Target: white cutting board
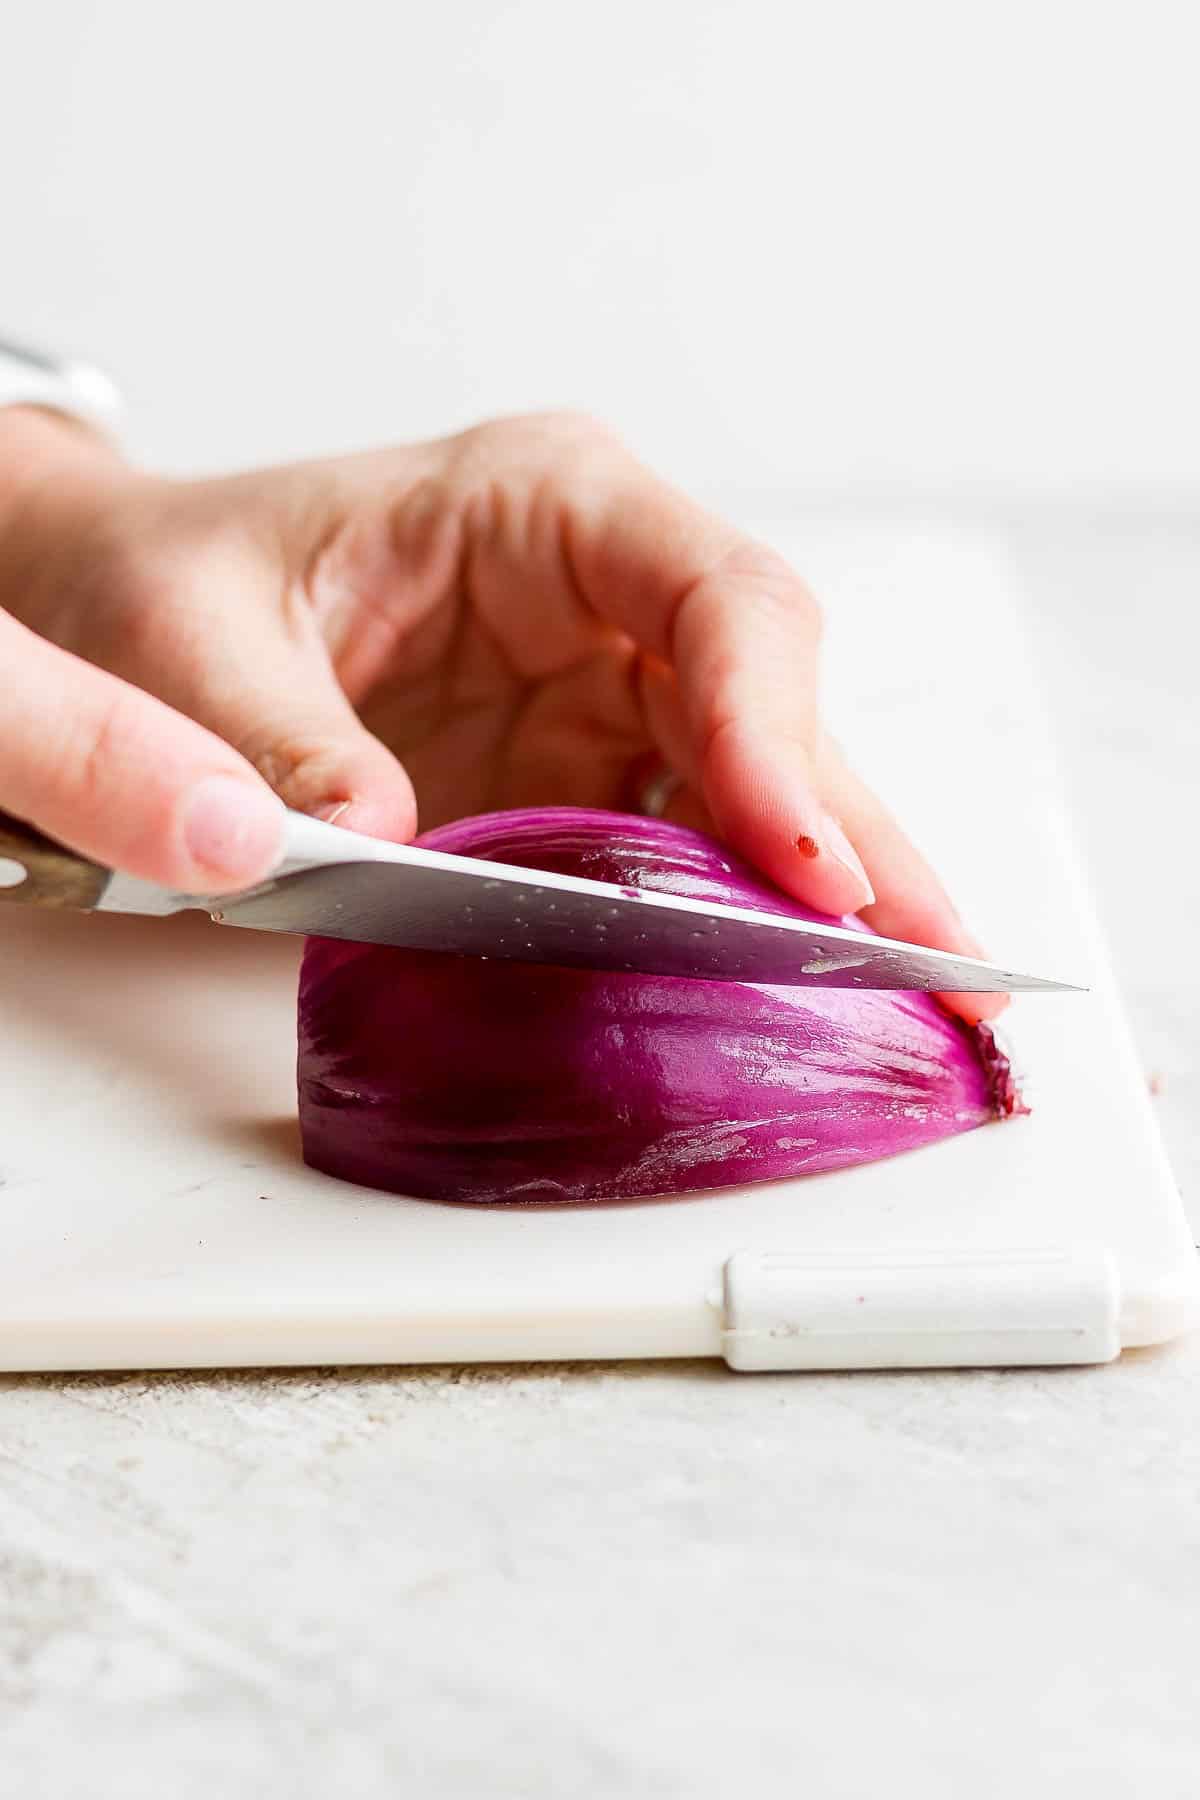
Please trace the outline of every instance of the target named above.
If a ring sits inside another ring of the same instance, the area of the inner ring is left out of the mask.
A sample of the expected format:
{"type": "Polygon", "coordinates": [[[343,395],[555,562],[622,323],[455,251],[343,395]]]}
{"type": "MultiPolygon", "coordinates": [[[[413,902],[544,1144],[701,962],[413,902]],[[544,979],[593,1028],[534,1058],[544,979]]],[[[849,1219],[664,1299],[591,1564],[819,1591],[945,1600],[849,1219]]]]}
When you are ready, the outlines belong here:
{"type": "Polygon", "coordinates": [[[1000,961],[1091,983],[1090,993],[1017,1000],[1007,1029],[1035,1114],[864,1169],[678,1200],[574,1210],[476,1209],[397,1199],[311,1173],[300,1163],[294,1105],[294,944],[185,919],[161,923],[0,913],[0,1191],[5,1251],[0,1277],[0,1366],[13,1369],[724,1354],[745,1368],[1101,1360],[1184,1329],[1197,1318],[1196,1260],[1065,829],[1005,568],[971,540],[828,525],[772,534],[812,578],[830,614],[827,689],[838,735],[945,872],[968,918],[1000,961]]]}

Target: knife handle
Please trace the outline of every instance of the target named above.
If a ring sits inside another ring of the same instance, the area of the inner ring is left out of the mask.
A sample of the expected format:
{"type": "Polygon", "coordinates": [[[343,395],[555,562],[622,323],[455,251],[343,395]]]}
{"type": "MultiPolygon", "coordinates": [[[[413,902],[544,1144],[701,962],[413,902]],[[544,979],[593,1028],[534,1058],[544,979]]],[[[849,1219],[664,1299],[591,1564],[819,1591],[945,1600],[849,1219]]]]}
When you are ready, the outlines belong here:
{"type": "Polygon", "coordinates": [[[101,898],[110,876],[110,871],[54,841],[28,825],[0,811],[0,902],[54,909],[92,910],[101,898]]]}

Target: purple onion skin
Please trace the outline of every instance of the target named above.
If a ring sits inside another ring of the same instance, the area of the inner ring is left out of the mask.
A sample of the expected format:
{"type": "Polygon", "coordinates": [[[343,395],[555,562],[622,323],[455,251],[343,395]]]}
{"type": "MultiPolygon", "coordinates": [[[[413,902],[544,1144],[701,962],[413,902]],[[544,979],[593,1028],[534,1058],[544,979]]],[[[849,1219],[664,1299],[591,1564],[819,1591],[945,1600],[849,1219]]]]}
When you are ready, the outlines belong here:
{"type": "MultiPolygon", "coordinates": [[[[925,1145],[1023,1109],[989,1027],[969,1027],[925,994],[763,986],[567,969],[314,939],[305,948],[299,1003],[299,1103],[305,1161],[317,1169],[354,1182],[413,1196],[465,1202],[590,1202],[710,1189],[847,1167],[925,1145]]],[[[443,851],[821,920],[702,834],[639,816],[554,807],[461,819],[416,841],[443,851]]]]}

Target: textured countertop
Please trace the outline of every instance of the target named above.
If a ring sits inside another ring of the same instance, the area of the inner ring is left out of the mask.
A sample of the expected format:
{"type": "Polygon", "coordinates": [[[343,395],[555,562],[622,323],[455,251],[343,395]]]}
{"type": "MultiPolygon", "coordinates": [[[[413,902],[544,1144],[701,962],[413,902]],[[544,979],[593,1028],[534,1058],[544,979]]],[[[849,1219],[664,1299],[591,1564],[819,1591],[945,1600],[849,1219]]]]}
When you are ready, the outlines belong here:
{"type": "MultiPolygon", "coordinates": [[[[699,1796],[803,1791],[821,1800],[883,1792],[981,1800],[1017,1793],[1172,1797],[1195,1793],[1200,1734],[1193,1626],[1200,1594],[1200,1339],[1094,1370],[740,1378],[708,1364],[0,1379],[0,1757],[10,1789],[27,1800],[149,1796],[438,1797],[699,1796]]],[[[1017,560],[1046,667],[1069,792],[1141,1050],[1193,1222],[1200,1226],[1200,982],[1142,916],[1200,919],[1200,857],[1195,842],[1200,531],[1181,519],[1045,512],[986,524],[1017,560]]]]}

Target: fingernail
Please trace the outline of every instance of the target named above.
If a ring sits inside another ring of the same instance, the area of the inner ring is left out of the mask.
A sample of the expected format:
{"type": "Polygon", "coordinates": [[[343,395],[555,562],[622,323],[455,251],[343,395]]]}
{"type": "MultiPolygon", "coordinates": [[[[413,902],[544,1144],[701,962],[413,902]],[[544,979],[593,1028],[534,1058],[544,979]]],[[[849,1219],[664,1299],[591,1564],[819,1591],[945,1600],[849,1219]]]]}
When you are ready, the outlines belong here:
{"type": "Polygon", "coordinates": [[[395,808],[377,799],[365,799],[352,795],[349,799],[327,804],[313,811],[312,816],[355,834],[405,842],[415,832],[415,823],[408,827],[397,815],[395,808]]]}
{"type": "Polygon", "coordinates": [[[373,831],[373,810],[369,803],[364,803],[354,798],[349,798],[318,809],[313,815],[323,821],[362,835],[382,835],[373,831]]]}
{"type": "Polygon", "coordinates": [[[876,896],[864,865],[839,822],[828,812],[823,817],[822,841],[828,853],[860,883],[864,894],[855,907],[865,906],[874,903],[876,896]]]}
{"type": "Polygon", "coordinates": [[[213,776],[202,781],[192,792],[183,818],[183,838],[189,856],[209,875],[228,880],[232,888],[262,879],[281,853],[284,821],[282,803],[267,789],[230,776],[213,776]]]}

